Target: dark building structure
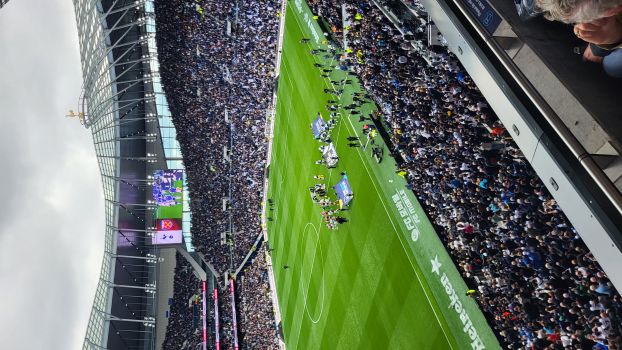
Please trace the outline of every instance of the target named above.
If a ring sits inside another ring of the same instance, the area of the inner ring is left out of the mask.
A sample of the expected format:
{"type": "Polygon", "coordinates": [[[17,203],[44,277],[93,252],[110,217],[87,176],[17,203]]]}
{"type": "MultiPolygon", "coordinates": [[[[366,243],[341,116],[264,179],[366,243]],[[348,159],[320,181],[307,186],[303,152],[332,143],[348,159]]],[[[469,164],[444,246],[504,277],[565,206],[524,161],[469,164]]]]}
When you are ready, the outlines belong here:
{"type": "MultiPolygon", "coordinates": [[[[158,317],[158,306],[162,300],[173,295],[160,291],[163,286],[172,284],[172,275],[160,271],[165,258],[172,256],[150,242],[154,229],[151,175],[158,169],[185,169],[167,103],[160,81],[155,38],[155,22],[152,1],[74,0],[84,82],[79,111],[74,114],[92,134],[101,174],[104,194],[106,219],[104,256],[98,285],[82,349],[157,349],[161,340],[157,333],[165,328],[166,317],[158,317]],[[171,281],[159,281],[160,276],[168,276],[171,281]]],[[[184,188],[184,240],[189,243],[190,218],[187,189],[184,188]]],[[[190,243],[179,248],[192,252],[190,243]]]]}

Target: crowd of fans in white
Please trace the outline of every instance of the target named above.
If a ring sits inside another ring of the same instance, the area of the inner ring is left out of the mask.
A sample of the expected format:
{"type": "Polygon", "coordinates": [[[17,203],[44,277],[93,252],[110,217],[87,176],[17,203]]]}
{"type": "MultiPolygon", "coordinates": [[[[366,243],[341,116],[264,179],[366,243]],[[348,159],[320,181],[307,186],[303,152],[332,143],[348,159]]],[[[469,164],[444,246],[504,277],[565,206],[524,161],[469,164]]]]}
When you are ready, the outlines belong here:
{"type": "Polygon", "coordinates": [[[266,254],[264,246],[258,250],[253,263],[248,266],[238,278],[239,282],[238,286],[238,290],[240,298],[239,308],[241,329],[240,330],[245,340],[245,346],[249,349],[272,349],[277,342],[274,326],[274,319],[266,317],[266,315],[272,315],[272,304],[265,299],[270,300],[271,296],[270,286],[268,282],[268,272],[266,269],[266,254]],[[251,333],[253,337],[244,336],[251,333]]]}
{"type": "MultiPolygon", "coordinates": [[[[241,1],[237,2],[212,0],[195,1],[181,0],[159,0],[155,2],[158,50],[162,79],[184,158],[191,200],[193,243],[218,272],[232,271],[239,267],[261,233],[260,219],[263,182],[267,148],[266,120],[273,96],[276,49],[279,19],[276,14],[280,7],[278,0],[241,1]]],[[[239,343],[245,348],[256,348],[254,344],[262,344],[261,349],[275,344],[276,333],[270,295],[265,289],[267,279],[265,260],[253,259],[242,283],[235,283],[244,287],[244,294],[236,296],[242,303],[238,318],[239,343]]],[[[232,343],[231,307],[228,286],[222,289],[219,300],[220,330],[222,348],[227,349],[232,343]]]]}
{"type": "Polygon", "coordinates": [[[266,114],[272,100],[278,20],[274,15],[278,5],[276,1],[241,1],[237,9],[234,2],[206,1],[155,1],[158,27],[157,36],[162,77],[188,174],[188,181],[193,210],[192,221],[195,245],[220,272],[239,266],[260,232],[259,216],[267,145],[265,134],[266,114]],[[231,33],[227,34],[228,20],[231,26],[231,33]]]}
{"type": "MultiPolygon", "coordinates": [[[[342,4],[347,4],[348,40],[352,53],[346,62],[376,101],[390,129],[392,151],[405,175],[468,284],[478,290],[475,297],[504,347],[546,349],[619,349],[621,331],[622,299],[565,216],[452,53],[435,46],[433,55],[423,58],[370,1],[346,0],[309,0],[309,4],[320,20],[328,20],[337,43],[342,42],[342,4]]],[[[193,243],[219,272],[238,267],[261,231],[260,205],[266,153],[266,113],[272,101],[279,6],[278,0],[239,1],[239,9],[230,1],[157,0],[158,45],[162,76],[186,166],[193,211],[193,243]]],[[[264,349],[275,347],[276,336],[263,247],[236,282],[241,343],[245,348],[264,349]]],[[[424,37],[426,17],[403,16],[401,24],[419,40],[424,37]]],[[[228,290],[223,290],[220,312],[224,321],[230,314],[228,290]]],[[[223,322],[221,337],[224,348],[231,344],[230,322],[223,322]]],[[[416,1],[406,1],[420,13],[426,14],[416,1]]],[[[381,1],[388,6],[397,6],[397,1],[381,1]]]]}

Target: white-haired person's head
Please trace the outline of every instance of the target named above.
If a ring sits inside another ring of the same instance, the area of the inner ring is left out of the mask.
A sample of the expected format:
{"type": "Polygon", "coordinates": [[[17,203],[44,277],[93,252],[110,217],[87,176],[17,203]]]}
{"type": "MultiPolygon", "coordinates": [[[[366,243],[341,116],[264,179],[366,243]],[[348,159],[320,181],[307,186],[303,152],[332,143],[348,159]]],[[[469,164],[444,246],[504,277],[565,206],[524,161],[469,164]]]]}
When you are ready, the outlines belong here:
{"type": "Polygon", "coordinates": [[[567,23],[584,23],[591,22],[600,18],[612,16],[622,11],[622,0],[536,0],[536,4],[539,9],[547,19],[559,21],[567,23]]]}

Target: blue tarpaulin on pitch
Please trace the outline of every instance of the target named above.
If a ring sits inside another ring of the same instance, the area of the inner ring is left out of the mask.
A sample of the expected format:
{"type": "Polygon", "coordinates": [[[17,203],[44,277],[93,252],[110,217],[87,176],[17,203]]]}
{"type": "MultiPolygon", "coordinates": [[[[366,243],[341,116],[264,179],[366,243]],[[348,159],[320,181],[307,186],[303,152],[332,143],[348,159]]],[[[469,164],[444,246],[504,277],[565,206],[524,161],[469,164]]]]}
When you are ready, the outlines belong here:
{"type": "Polygon", "coordinates": [[[326,130],[327,125],[321,116],[318,113],[318,117],[313,121],[312,126],[312,131],[314,135],[315,138],[319,138],[322,132],[326,130]]]}
{"type": "Polygon", "coordinates": [[[353,192],[349,183],[348,179],[346,175],[342,176],[344,177],[332,188],[337,192],[337,197],[342,201],[344,206],[349,204],[353,197],[353,192]]]}

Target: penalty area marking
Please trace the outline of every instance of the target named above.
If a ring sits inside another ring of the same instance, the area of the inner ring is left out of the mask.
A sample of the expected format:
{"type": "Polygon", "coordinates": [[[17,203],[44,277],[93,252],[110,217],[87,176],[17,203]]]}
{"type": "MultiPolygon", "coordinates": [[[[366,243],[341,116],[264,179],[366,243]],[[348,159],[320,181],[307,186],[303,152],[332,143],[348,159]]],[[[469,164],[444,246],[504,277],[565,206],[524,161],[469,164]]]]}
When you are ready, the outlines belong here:
{"type": "Polygon", "coordinates": [[[324,273],[324,269],[322,268],[321,294],[322,296],[321,301],[321,305],[319,314],[315,318],[311,315],[307,306],[307,301],[308,291],[310,287],[311,283],[311,277],[313,274],[316,252],[319,245],[322,262],[324,260],[322,248],[319,235],[319,231],[313,223],[309,222],[305,226],[303,230],[303,239],[307,232],[310,225],[312,227],[315,233],[316,237],[316,241],[315,248],[313,252],[313,257],[311,265],[311,273],[309,277],[309,283],[306,289],[304,286],[303,279],[303,273],[302,268],[300,274],[301,277],[299,281],[303,295],[304,303],[304,308],[308,318],[314,324],[318,323],[323,313],[324,306],[325,292],[324,273]]]}

